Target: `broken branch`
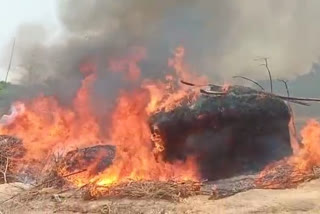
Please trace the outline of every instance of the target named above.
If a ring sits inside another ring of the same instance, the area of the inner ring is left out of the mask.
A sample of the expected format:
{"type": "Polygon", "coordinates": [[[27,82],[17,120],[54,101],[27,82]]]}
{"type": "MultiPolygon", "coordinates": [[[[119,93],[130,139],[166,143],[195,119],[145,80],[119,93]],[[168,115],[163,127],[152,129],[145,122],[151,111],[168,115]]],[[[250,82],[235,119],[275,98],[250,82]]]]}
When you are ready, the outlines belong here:
{"type": "Polygon", "coordinates": [[[255,84],[259,87],[264,91],[266,90],[257,82],[253,80],[243,76],[233,76],[233,78],[241,78],[249,81],[255,84]]]}
{"type": "Polygon", "coordinates": [[[215,95],[220,96],[228,94],[225,92],[219,92],[209,91],[202,89],[200,89],[200,92],[206,94],[211,95],[215,95]]]}
{"type": "Polygon", "coordinates": [[[5,169],[4,170],[0,170],[0,171],[3,175],[4,182],[5,184],[8,183],[7,180],[7,175],[9,162],[9,158],[6,158],[6,162],[5,169]]]}
{"type": "Polygon", "coordinates": [[[270,84],[270,90],[272,94],[273,92],[273,84],[271,72],[268,65],[268,58],[259,58],[255,60],[264,60],[264,64],[260,64],[264,66],[265,66],[269,76],[270,84]]]}

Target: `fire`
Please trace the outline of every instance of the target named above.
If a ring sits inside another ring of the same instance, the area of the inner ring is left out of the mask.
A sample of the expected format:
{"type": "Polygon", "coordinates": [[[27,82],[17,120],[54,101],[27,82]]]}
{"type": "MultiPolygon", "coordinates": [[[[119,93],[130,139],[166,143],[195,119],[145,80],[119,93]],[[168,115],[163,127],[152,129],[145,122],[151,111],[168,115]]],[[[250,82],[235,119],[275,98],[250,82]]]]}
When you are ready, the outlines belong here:
{"type": "Polygon", "coordinates": [[[208,82],[206,78],[195,74],[191,72],[187,65],[184,61],[185,54],[185,50],[182,46],[178,46],[175,51],[173,57],[168,60],[168,66],[174,69],[176,75],[167,75],[165,84],[161,83],[157,83],[156,88],[155,85],[146,83],[144,86],[146,88],[155,96],[151,96],[152,100],[151,104],[149,107],[149,111],[152,112],[159,110],[169,111],[175,108],[183,103],[186,99],[191,103],[199,94],[199,92],[192,91],[186,86],[179,85],[177,89],[177,81],[182,80],[191,80],[200,84],[207,84],[208,82]],[[168,93],[162,93],[166,91],[168,93]]]}
{"type": "Polygon", "coordinates": [[[290,159],[291,164],[295,165],[296,168],[303,171],[310,170],[315,166],[320,166],[320,124],[318,121],[314,120],[310,120],[301,132],[302,139],[302,143],[303,147],[296,156],[293,156],[291,160],[290,159]]]}
{"type": "Polygon", "coordinates": [[[224,83],[222,87],[222,91],[224,92],[228,92],[230,88],[230,84],[226,83],[224,83]]]}
{"type": "Polygon", "coordinates": [[[315,120],[310,120],[302,130],[301,132],[302,142],[303,146],[296,151],[293,156],[289,157],[285,159],[271,164],[266,167],[260,174],[256,182],[258,186],[266,188],[288,188],[296,186],[303,181],[308,180],[314,178],[314,168],[320,167],[320,123],[315,120]]]}
{"type": "MultiPolygon", "coordinates": [[[[185,50],[183,46],[180,46],[176,48],[173,54],[174,54],[174,57],[170,58],[168,61],[168,66],[174,69],[176,73],[176,74],[180,79],[187,80],[191,80],[200,84],[206,84],[208,83],[206,78],[198,75],[194,75],[193,72],[190,72],[190,69],[184,61],[185,55],[185,50]]],[[[171,77],[166,77],[171,79],[173,78],[171,77]]]]}
{"type": "MultiPolygon", "coordinates": [[[[0,134],[15,136],[22,139],[26,153],[17,167],[17,171],[23,170],[26,166],[41,174],[41,170],[47,168],[48,159],[56,153],[61,151],[65,153],[79,149],[100,145],[114,147],[115,151],[111,160],[111,164],[97,172],[97,167],[105,157],[105,153],[98,153],[89,165],[81,166],[86,168],[82,173],[67,177],[74,185],[81,186],[92,182],[98,186],[108,186],[131,180],[154,180],[158,181],[179,180],[199,180],[196,157],[188,157],[186,161],[166,162],[161,156],[165,146],[157,136],[157,133],[151,133],[148,121],[153,114],[159,111],[169,111],[187,102],[193,102],[200,94],[192,88],[179,84],[179,80],[191,80],[200,84],[207,84],[207,80],[192,73],[184,61],[185,49],[180,46],[175,51],[167,64],[174,72],[165,76],[164,81],[145,79],[141,79],[141,70],[138,65],[140,61],[148,57],[145,49],[136,47],[130,50],[128,54],[122,57],[118,56],[108,59],[108,72],[123,72],[125,77],[124,81],[128,81],[136,83],[141,82],[140,86],[130,90],[123,89],[115,101],[116,105],[106,118],[99,118],[95,113],[95,109],[92,102],[91,91],[98,77],[97,70],[98,68],[93,59],[86,60],[78,67],[84,77],[76,95],[69,106],[62,106],[55,97],[40,95],[34,99],[23,102],[19,100],[13,104],[12,113],[2,117],[0,125],[0,134]]],[[[283,182],[292,183],[300,180],[316,166],[320,166],[320,123],[312,119],[301,132],[303,148],[295,147],[296,151],[293,156],[268,166],[262,171],[257,181],[261,185],[267,177],[278,172],[284,165],[289,175],[285,180],[280,180],[283,187],[283,182]]],[[[68,169],[61,165],[58,172],[62,175],[68,174],[68,169]]],[[[272,187],[277,187],[279,183],[273,180],[267,184],[272,187]]],[[[230,87],[229,83],[223,86],[223,91],[227,92],[230,87]]]]}
{"type": "Polygon", "coordinates": [[[4,125],[8,125],[12,123],[16,118],[18,116],[24,113],[25,109],[25,105],[24,104],[20,102],[17,102],[11,107],[10,112],[12,112],[8,115],[3,115],[1,119],[0,120],[0,124],[4,125]]]}
{"type": "Polygon", "coordinates": [[[113,72],[121,72],[125,71],[126,73],[127,78],[134,81],[138,79],[140,77],[141,71],[137,63],[146,58],[146,51],[144,48],[138,47],[134,47],[129,50],[128,56],[117,58],[113,58],[109,60],[109,69],[113,72]]]}
{"type": "MultiPolygon", "coordinates": [[[[195,159],[191,157],[185,162],[168,163],[156,157],[148,123],[148,119],[150,115],[160,109],[170,110],[186,99],[191,99],[197,95],[189,90],[177,86],[178,78],[191,78],[192,74],[184,69],[183,57],[185,52],[183,48],[179,46],[170,64],[176,71],[166,82],[143,80],[140,88],[129,91],[123,91],[116,101],[116,106],[111,115],[111,127],[104,127],[99,124],[93,108],[91,104],[90,91],[97,78],[96,74],[97,68],[89,59],[79,67],[85,77],[71,106],[62,106],[55,97],[41,96],[23,103],[24,109],[16,115],[11,123],[0,126],[0,133],[18,137],[22,139],[27,152],[23,160],[24,165],[29,163],[29,167],[41,170],[45,164],[45,160],[56,152],[61,150],[67,152],[73,149],[100,144],[108,144],[116,146],[116,154],[111,166],[103,171],[92,176],[90,170],[85,173],[69,177],[70,181],[79,186],[91,182],[95,182],[99,185],[109,185],[129,180],[158,180],[162,181],[175,179],[182,180],[194,180],[198,179],[197,165],[195,159]]],[[[109,71],[114,72],[124,72],[130,81],[136,81],[140,76],[141,71],[137,63],[146,57],[145,49],[135,48],[124,58],[113,58],[109,60],[109,71]]],[[[60,172],[65,174],[66,170],[62,168],[60,172]]],[[[15,107],[22,106],[19,102],[15,107]]],[[[87,166],[88,170],[93,166],[87,166]]]]}
{"type": "Polygon", "coordinates": [[[130,94],[126,94],[120,97],[116,110],[113,114],[112,122],[111,137],[112,142],[115,142],[117,149],[116,157],[112,166],[106,170],[103,174],[98,176],[98,184],[104,184],[114,180],[120,181],[122,178],[136,180],[141,180],[145,179],[150,180],[165,180],[169,178],[173,179],[174,178],[179,179],[192,178],[195,169],[191,162],[168,164],[160,160],[156,160],[152,152],[152,145],[150,139],[151,134],[147,123],[146,122],[148,117],[146,107],[149,101],[147,91],[130,94]],[[130,163],[126,162],[130,159],[130,163]],[[191,172],[187,170],[191,168],[191,172]]]}

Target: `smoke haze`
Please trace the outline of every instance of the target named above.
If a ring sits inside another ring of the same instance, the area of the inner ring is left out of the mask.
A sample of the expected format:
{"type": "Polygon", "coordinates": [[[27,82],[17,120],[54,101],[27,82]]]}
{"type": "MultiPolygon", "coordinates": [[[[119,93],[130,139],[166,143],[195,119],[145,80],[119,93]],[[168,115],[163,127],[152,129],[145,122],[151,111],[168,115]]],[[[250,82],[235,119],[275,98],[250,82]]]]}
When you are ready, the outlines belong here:
{"type": "Polygon", "coordinates": [[[320,29],[317,24],[317,19],[320,15],[320,2],[316,0],[304,1],[288,0],[252,1],[246,0],[240,1],[232,0],[224,1],[212,0],[186,1],[171,0],[155,1],[143,0],[117,1],[91,0],[74,0],[66,1],[58,0],[57,5],[57,14],[63,29],[59,37],[52,39],[53,32],[49,31],[46,27],[35,24],[25,24],[17,30],[16,63],[25,71],[20,73],[19,82],[28,85],[26,91],[36,93],[40,87],[43,92],[49,94],[55,94],[67,100],[74,95],[81,82],[83,76],[79,71],[79,64],[88,58],[93,59],[97,65],[99,76],[95,92],[108,91],[110,96],[115,96],[114,92],[118,89],[131,86],[120,81],[119,74],[115,75],[106,74],[108,58],[126,55],[131,46],[141,46],[147,48],[147,59],[138,62],[142,69],[143,77],[152,78],[160,77],[166,68],[168,58],[172,49],[181,44],[187,49],[187,62],[191,65],[193,70],[209,77],[211,81],[221,82],[230,80],[233,75],[243,75],[260,80],[267,79],[267,75],[261,66],[254,59],[258,57],[270,57],[269,62],[275,78],[293,78],[300,74],[309,72],[313,64],[318,62],[320,44],[318,40],[320,33],[320,29]]]}

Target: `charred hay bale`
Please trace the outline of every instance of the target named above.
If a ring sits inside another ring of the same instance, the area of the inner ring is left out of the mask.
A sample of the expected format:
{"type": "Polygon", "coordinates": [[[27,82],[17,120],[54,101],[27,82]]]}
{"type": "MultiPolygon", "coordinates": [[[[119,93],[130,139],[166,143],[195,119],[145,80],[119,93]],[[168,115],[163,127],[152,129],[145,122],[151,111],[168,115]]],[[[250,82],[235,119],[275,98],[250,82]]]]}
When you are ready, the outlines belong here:
{"type": "Polygon", "coordinates": [[[114,157],[115,159],[115,154],[116,150],[115,146],[109,145],[95,145],[97,146],[88,147],[71,151],[67,153],[61,162],[60,168],[63,169],[64,173],[71,173],[87,169],[90,169],[90,173],[96,174],[103,171],[112,164],[114,157]]]}
{"type": "Polygon", "coordinates": [[[247,87],[237,86],[232,86],[228,89],[228,93],[222,96],[201,95],[192,103],[182,105],[169,112],[161,111],[151,116],[150,121],[151,131],[158,141],[162,142],[164,150],[161,155],[167,160],[172,161],[179,159],[184,159],[191,154],[196,155],[199,159],[203,176],[210,179],[221,178],[221,176],[228,176],[238,170],[259,170],[272,160],[279,160],[288,155],[292,154],[288,126],[290,115],[288,107],[284,101],[274,96],[260,92],[247,87]]]}

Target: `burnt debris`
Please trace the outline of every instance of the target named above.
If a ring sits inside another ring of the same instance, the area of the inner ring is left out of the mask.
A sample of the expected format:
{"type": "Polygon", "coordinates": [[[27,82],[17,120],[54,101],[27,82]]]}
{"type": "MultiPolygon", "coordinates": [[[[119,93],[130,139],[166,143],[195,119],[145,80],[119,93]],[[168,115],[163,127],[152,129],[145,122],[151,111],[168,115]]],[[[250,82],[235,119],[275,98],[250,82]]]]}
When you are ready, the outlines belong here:
{"type": "Polygon", "coordinates": [[[84,170],[88,167],[91,167],[89,173],[93,175],[97,174],[103,171],[111,165],[115,157],[116,150],[115,146],[109,145],[95,145],[97,146],[88,147],[71,151],[66,154],[62,160],[60,168],[64,169],[68,173],[76,172],[77,171],[84,170]]]}

